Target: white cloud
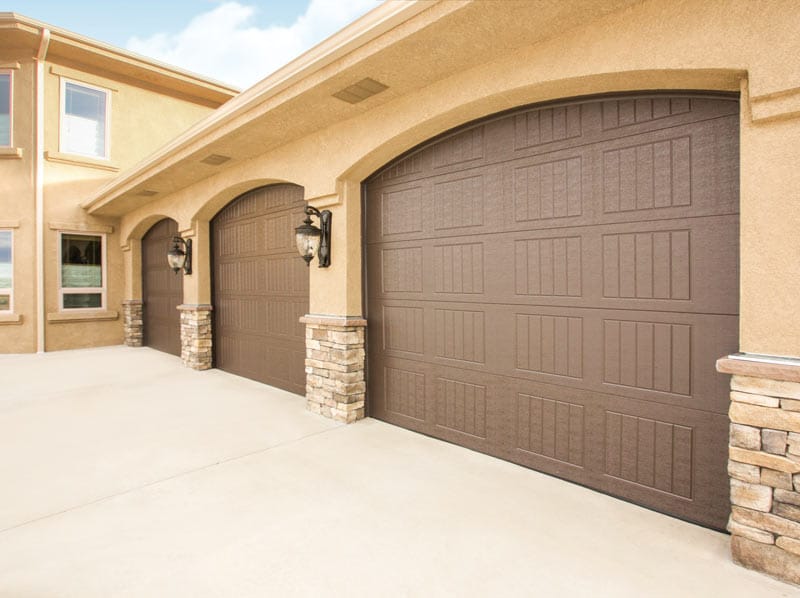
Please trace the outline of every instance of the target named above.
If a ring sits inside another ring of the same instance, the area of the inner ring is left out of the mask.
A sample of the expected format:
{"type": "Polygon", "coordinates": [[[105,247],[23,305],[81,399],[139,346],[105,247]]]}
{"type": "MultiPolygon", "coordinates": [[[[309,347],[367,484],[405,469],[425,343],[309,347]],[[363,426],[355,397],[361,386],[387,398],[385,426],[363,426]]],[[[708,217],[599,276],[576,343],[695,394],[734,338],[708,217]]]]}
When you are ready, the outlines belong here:
{"type": "Polygon", "coordinates": [[[234,1],[224,2],[213,9],[192,19],[182,31],[175,33],[160,33],[144,38],[132,37],[127,44],[128,50],[244,88],[252,85],[379,4],[378,0],[311,0],[307,10],[289,26],[272,26],[260,28],[251,24],[258,8],[234,1]]]}

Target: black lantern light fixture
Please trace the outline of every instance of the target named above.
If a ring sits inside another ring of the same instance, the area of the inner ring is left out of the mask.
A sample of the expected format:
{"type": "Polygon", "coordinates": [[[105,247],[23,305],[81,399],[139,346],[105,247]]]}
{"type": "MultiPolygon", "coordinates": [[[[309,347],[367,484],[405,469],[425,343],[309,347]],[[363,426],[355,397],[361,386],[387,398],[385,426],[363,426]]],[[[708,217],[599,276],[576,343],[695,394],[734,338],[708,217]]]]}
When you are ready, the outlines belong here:
{"type": "Polygon", "coordinates": [[[320,211],[312,206],[306,206],[305,210],[306,218],[300,226],[296,227],[295,232],[296,245],[300,254],[309,266],[312,259],[317,254],[320,268],[330,267],[330,246],[331,214],[329,210],[320,211]],[[320,222],[320,228],[312,225],[311,215],[318,217],[320,222]]]}
{"type": "Polygon", "coordinates": [[[184,240],[181,236],[174,236],[172,240],[173,245],[167,254],[167,258],[169,265],[176,274],[182,269],[187,276],[192,273],[191,263],[192,247],[192,240],[188,239],[184,240]]]}

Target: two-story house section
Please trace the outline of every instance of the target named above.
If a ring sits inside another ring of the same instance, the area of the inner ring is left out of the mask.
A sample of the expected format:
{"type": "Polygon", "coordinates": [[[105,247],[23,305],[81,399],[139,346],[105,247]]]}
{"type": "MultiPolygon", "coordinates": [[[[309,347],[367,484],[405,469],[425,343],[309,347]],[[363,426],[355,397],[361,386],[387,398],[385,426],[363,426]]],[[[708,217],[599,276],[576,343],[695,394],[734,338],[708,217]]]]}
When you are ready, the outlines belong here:
{"type": "Polygon", "coordinates": [[[173,139],[238,93],[236,89],[14,13],[0,13],[0,353],[12,353],[55,350],[122,343],[123,337],[121,310],[124,282],[122,263],[128,249],[120,246],[117,219],[92,217],[79,205],[116,175],[173,139]]]}

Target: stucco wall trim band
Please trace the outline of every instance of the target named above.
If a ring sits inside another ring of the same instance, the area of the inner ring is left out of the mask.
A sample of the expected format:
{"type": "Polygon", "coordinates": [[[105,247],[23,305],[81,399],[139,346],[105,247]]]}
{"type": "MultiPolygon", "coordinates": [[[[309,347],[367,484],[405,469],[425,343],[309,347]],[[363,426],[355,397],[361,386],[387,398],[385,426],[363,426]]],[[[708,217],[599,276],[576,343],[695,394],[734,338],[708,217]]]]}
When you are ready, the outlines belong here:
{"type": "Polygon", "coordinates": [[[50,230],[63,231],[74,231],[91,232],[111,234],[114,232],[114,227],[110,225],[97,224],[77,223],[51,222],[48,225],[50,230]]]}
{"type": "Polygon", "coordinates": [[[800,88],[794,88],[762,96],[750,98],[751,117],[754,123],[759,123],[800,117],[800,88]]]}
{"type": "Polygon", "coordinates": [[[112,310],[100,310],[96,311],[76,312],[56,312],[47,314],[47,321],[52,323],[85,322],[85,321],[116,320],[119,316],[119,312],[112,310]]]}
{"type": "Polygon", "coordinates": [[[103,160],[95,160],[91,158],[58,152],[50,151],[45,151],[44,154],[45,159],[51,162],[94,168],[111,172],[119,172],[120,168],[113,163],[103,160]]]}
{"type": "Polygon", "coordinates": [[[0,159],[21,159],[23,155],[23,149],[16,147],[8,147],[6,148],[0,148],[0,159]]]}
{"type": "Polygon", "coordinates": [[[119,89],[108,85],[109,81],[107,78],[100,77],[84,73],[84,72],[76,70],[64,68],[60,66],[51,65],[49,72],[54,75],[61,77],[65,77],[96,85],[113,92],[118,92],[119,89]]]}

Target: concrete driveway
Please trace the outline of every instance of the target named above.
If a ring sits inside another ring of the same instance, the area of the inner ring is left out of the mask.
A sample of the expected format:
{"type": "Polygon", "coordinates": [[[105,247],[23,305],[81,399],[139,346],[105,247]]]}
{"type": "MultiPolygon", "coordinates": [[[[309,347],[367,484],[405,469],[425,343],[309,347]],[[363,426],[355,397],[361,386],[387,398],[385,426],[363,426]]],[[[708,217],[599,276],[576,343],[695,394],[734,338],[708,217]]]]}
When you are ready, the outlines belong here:
{"type": "Polygon", "coordinates": [[[25,356],[0,356],[0,597],[345,596],[743,596],[797,596],[797,589],[734,565],[728,555],[728,537],[511,464],[369,419],[347,427],[305,412],[301,397],[218,371],[196,372],[183,368],[177,358],[144,348],[115,347],[25,356]]]}

